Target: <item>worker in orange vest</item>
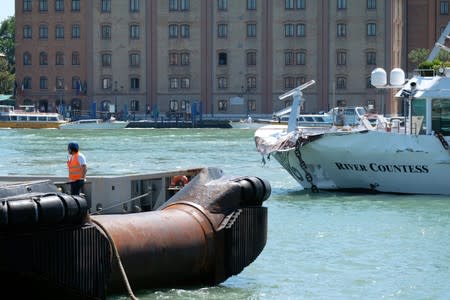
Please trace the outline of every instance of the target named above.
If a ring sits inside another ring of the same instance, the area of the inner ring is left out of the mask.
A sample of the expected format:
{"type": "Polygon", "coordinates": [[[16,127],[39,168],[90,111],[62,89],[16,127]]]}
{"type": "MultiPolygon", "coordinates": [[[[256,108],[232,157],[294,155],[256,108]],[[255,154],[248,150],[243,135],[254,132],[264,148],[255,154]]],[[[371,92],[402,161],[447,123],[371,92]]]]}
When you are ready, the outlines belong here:
{"type": "Polygon", "coordinates": [[[70,142],[68,145],[68,152],[69,154],[67,163],[69,174],[69,181],[71,185],[71,195],[79,195],[82,188],[83,188],[86,177],[87,169],[86,159],[84,155],[79,151],[79,145],[75,142],[70,142]]]}

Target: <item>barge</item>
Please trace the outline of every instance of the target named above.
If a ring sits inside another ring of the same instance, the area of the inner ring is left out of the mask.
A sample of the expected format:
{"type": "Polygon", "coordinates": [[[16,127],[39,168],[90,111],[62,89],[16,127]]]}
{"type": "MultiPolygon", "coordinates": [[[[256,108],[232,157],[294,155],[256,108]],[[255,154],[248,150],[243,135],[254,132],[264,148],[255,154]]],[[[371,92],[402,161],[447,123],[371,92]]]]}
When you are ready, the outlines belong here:
{"type": "Polygon", "coordinates": [[[69,196],[70,187],[65,178],[32,176],[0,176],[0,254],[2,258],[0,262],[0,279],[5,284],[1,295],[10,294],[20,298],[42,294],[62,295],[66,298],[103,299],[113,293],[127,293],[134,299],[133,291],[140,289],[208,286],[216,285],[237,274],[256,259],[265,246],[267,237],[267,208],[262,204],[271,194],[270,183],[258,177],[226,177],[219,168],[200,168],[158,173],[108,177],[102,176],[89,177],[81,196],[69,196]],[[28,288],[12,289],[24,285],[28,288]]]}

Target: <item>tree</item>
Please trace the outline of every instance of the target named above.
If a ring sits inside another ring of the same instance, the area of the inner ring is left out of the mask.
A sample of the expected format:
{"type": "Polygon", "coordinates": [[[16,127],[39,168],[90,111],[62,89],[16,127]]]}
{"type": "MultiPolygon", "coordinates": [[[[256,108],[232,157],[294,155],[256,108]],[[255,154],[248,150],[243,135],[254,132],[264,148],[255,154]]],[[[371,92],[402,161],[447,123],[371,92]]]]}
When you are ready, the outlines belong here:
{"type": "Polygon", "coordinates": [[[5,55],[10,69],[12,73],[15,73],[15,17],[9,17],[0,24],[0,52],[5,55]]]}
{"type": "Polygon", "coordinates": [[[416,66],[426,61],[430,53],[430,50],[423,48],[416,48],[418,49],[414,49],[409,52],[408,57],[409,61],[413,63],[416,66]]]}
{"type": "Polygon", "coordinates": [[[0,93],[5,94],[14,94],[15,82],[15,17],[9,17],[0,24],[0,51],[5,57],[0,59],[0,93]]]}

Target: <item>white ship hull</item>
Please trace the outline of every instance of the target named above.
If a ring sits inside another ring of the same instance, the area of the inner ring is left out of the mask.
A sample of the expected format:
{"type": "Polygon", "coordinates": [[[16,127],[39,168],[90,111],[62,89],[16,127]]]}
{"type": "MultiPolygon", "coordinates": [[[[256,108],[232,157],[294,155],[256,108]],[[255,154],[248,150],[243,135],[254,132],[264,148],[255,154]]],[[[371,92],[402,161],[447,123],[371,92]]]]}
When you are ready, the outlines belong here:
{"type": "MultiPolygon", "coordinates": [[[[294,148],[275,151],[270,154],[306,189],[315,188],[329,190],[369,190],[381,192],[413,194],[450,194],[450,153],[436,136],[430,135],[409,135],[375,131],[353,131],[351,132],[327,132],[299,148],[300,160],[294,148]],[[305,162],[307,168],[301,168],[301,159],[305,162]],[[307,181],[308,173],[312,176],[307,181]]],[[[264,139],[264,128],[254,136],[264,139]]]]}

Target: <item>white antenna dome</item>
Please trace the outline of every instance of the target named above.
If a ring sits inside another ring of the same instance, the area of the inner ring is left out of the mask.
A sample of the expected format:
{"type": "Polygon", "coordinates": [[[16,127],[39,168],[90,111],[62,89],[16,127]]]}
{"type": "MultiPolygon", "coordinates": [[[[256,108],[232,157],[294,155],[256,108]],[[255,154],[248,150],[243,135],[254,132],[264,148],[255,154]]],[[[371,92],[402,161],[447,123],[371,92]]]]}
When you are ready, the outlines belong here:
{"type": "Polygon", "coordinates": [[[371,74],[371,84],[376,87],[383,87],[387,85],[387,75],[385,70],[381,68],[377,68],[373,70],[371,74]]]}
{"type": "Polygon", "coordinates": [[[393,86],[401,86],[405,84],[405,74],[403,70],[399,68],[395,68],[391,70],[390,75],[390,84],[393,86]]]}

